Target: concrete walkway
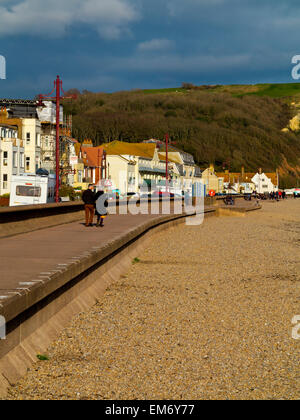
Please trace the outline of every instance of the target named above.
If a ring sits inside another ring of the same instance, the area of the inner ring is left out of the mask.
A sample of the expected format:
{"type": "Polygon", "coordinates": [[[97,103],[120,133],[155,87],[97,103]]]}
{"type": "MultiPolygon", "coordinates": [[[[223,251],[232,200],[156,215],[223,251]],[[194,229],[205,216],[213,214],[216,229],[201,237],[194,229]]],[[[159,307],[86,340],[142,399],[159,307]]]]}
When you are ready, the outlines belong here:
{"type": "MultiPolygon", "coordinates": [[[[133,215],[130,214],[126,215],[110,215],[105,221],[105,228],[100,228],[94,227],[86,228],[83,221],[61,225],[8,238],[0,239],[0,264],[1,268],[0,287],[0,305],[10,297],[16,293],[21,294],[26,293],[31,281],[37,281],[43,277],[47,277],[60,269],[73,258],[81,256],[96,247],[105,247],[119,238],[128,234],[149,221],[152,221],[161,217],[161,215],[133,215]]],[[[206,207],[204,211],[211,211],[215,209],[214,207],[206,207]]],[[[243,200],[243,205],[252,206],[255,203],[249,204],[243,200]]],[[[234,206],[228,206],[228,208],[234,209],[234,206]]]]}
{"type": "Polygon", "coordinates": [[[29,282],[58,268],[60,264],[64,264],[67,260],[80,255],[96,246],[104,246],[134,229],[145,221],[157,218],[157,215],[139,215],[135,216],[129,215],[111,215],[106,219],[104,228],[90,227],[92,228],[86,228],[83,222],[78,222],[62,225],[17,236],[0,240],[0,264],[1,268],[0,289],[0,294],[2,295],[19,289],[26,288],[26,282],[29,282]]]}

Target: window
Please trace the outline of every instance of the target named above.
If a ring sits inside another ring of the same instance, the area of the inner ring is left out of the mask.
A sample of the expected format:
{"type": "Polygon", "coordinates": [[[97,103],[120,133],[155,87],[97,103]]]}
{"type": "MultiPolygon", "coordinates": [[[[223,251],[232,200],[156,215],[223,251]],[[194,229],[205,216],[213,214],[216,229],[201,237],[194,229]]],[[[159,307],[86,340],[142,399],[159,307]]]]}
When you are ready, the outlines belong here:
{"type": "Polygon", "coordinates": [[[24,153],[20,153],[20,168],[24,168],[24,153]]]}
{"type": "Polygon", "coordinates": [[[28,186],[17,186],[16,189],[16,194],[17,196],[30,197],[40,197],[41,195],[41,189],[40,187],[28,186]]]}
{"type": "Polygon", "coordinates": [[[30,137],[30,132],[27,132],[26,135],[26,143],[29,144],[30,144],[31,136],[30,137]]]}
{"type": "Polygon", "coordinates": [[[26,171],[29,171],[30,169],[30,157],[26,157],[26,171]]]}
{"type": "Polygon", "coordinates": [[[6,184],[8,184],[7,180],[8,182],[8,176],[7,174],[3,174],[3,189],[7,189],[8,185],[6,184]]]}
{"type": "Polygon", "coordinates": [[[54,198],[55,194],[55,189],[53,187],[49,187],[51,188],[48,188],[48,198],[54,198]]]}
{"type": "Polygon", "coordinates": [[[18,167],[18,159],[17,152],[14,151],[13,154],[13,167],[16,168],[18,167]]]}
{"type": "Polygon", "coordinates": [[[3,166],[8,166],[8,153],[9,152],[5,151],[3,153],[3,166]]]}

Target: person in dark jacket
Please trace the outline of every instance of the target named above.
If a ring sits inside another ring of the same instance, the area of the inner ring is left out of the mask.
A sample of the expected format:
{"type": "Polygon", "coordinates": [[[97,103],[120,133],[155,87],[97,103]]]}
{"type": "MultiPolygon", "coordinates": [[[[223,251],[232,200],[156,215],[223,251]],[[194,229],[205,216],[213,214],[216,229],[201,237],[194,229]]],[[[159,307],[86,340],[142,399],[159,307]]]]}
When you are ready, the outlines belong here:
{"type": "Polygon", "coordinates": [[[95,204],[96,210],[95,210],[97,218],[97,227],[104,227],[104,220],[107,216],[107,210],[108,204],[106,194],[102,190],[98,192],[97,192],[95,196],[95,204]]]}
{"type": "Polygon", "coordinates": [[[90,184],[87,190],[83,192],[82,199],[84,201],[85,207],[85,211],[86,227],[88,227],[93,226],[93,222],[95,211],[95,193],[93,192],[93,188],[94,188],[92,184],[90,184]]]}

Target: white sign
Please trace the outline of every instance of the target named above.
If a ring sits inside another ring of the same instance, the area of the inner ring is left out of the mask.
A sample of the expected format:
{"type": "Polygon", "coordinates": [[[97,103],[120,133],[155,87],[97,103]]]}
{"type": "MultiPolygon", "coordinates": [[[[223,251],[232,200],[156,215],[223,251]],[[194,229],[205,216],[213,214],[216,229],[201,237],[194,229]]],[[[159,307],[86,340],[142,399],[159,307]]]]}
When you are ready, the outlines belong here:
{"type": "Polygon", "coordinates": [[[112,181],[111,181],[107,179],[104,179],[100,180],[97,184],[98,187],[102,187],[103,189],[103,187],[110,188],[112,187],[112,181]]]}
{"type": "Polygon", "coordinates": [[[76,156],[71,156],[70,159],[70,165],[77,165],[78,163],[78,157],[76,156]]]}

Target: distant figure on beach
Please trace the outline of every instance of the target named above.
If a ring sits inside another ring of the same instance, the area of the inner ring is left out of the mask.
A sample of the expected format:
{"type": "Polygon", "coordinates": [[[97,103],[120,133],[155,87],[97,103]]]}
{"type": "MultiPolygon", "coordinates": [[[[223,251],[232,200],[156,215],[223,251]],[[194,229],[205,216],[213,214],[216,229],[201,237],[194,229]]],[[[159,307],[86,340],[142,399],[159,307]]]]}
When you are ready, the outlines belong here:
{"type": "Polygon", "coordinates": [[[97,192],[95,196],[95,211],[97,218],[97,227],[104,227],[104,220],[107,216],[107,212],[108,202],[106,198],[107,198],[105,193],[101,190],[102,191],[97,192]]]}
{"type": "Polygon", "coordinates": [[[90,227],[93,226],[93,222],[95,211],[95,195],[93,191],[94,186],[92,185],[94,184],[90,184],[87,190],[83,192],[82,199],[84,201],[85,207],[85,216],[86,224],[85,222],[86,227],[90,227]]]}

